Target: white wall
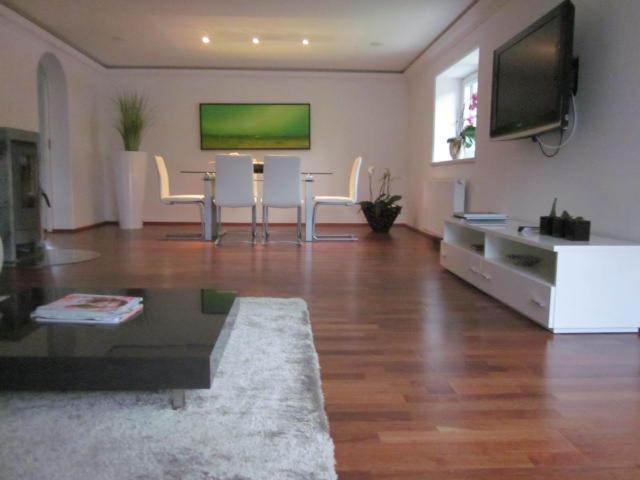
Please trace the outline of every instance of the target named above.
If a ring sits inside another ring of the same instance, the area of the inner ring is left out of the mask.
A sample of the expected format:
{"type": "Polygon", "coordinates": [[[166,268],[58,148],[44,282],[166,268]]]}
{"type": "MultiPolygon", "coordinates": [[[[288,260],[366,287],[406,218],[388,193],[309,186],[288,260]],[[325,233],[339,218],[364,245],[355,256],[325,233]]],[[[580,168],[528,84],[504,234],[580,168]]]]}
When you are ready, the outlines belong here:
{"type": "Polygon", "coordinates": [[[107,142],[105,126],[108,119],[105,114],[107,103],[106,71],[101,67],[0,4],[0,97],[0,126],[35,131],[39,130],[37,83],[37,68],[42,55],[47,52],[53,53],[61,63],[65,73],[68,88],[70,135],[70,158],[66,165],[54,165],[53,168],[65,168],[66,182],[59,182],[58,189],[53,196],[56,203],[53,227],[63,229],[74,228],[103,221],[111,214],[104,209],[106,192],[104,177],[107,142]]]}
{"type": "MultiPolygon", "coordinates": [[[[332,176],[317,176],[314,191],[322,195],[347,195],[351,161],[360,154],[365,158],[360,179],[361,199],[368,198],[366,167],[374,165],[380,170],[385,167],[391,168],[393,175],[400,178],[393,187],[399,194],[405,193],[407,146],[407,86],[405,77],[400,74],[365,74],[193,70],[111,70],[109,74],[114,86],[114,94],[121,91],[136,91],[147,96],[154,110],[153,123],[142,141],[142,149],[163,155],[168,164],[172,193],[202,193],[201,176],[178,173],[181,169],[203,170],[214,157],[216,151],[201,151],[199,144],[199,103],[218,102],[298,102],[311,104],[311,150],[294,152],[302,157],[303,169],[334,172],[332,176]]],[[[155,167],[149,169],[144,217],[145,221],[194,221],[198,219],[197,209],[186,206],[166,206],[160,203],[155,167]]],[[[357,207],[349,208],[328,207],[320,212],[320,222],[363,222],[363,217],[357,207]]],[[[251,220],[249,211],[236,209],[223,212],[226,221],[245,222],[251,220]]],[[[295,220],[295,210],[274,210],[270,218],[275,222],[295,220]]],[[[121,147],[119,138],[113,134],[111,147],[114,152],[121,147]]],[[[256,150],[253,154],[258,158],[269,153],[287,153],[256,150]]]]}
{"type": "Polygon", "coordinates": [[[640,205],[640,160],[636,143],[640,114],[640,54],[637,38],[637,26],[640,22],[640,3],[636,0],[573,0],[576,8],[575,54],[580,56],[579,91],[577,97],[581,123],[572,143],[551,159],[545,158],[529,139],[497,143],[489,139],[492,51],[558,4],[559,0],[482,0],[406,72],[409,82],[410,153],[407,176],[410,180],[408,202],[415,206],[408,221],[419,228],[426,227],[426,213],[420,204],[430,178],[464,177],[470,181],[469,206],[474,210],[501,210],[514,217],[534,221],[549,210],[553,197],[559,197],[559,208],[592,220],[593,230],[602,234],[640,240],[638,209],[640,205]],[[433,143],[434,84],[436,75],[476,47],[480,47],[478,136],[475,162],[443,166],[430,166],[433,143]]]}
{"type": "MultiPolygon", "coordinates": [[[[115,217],[110,157],[120,146],[111,126],[113,109],[109,100],[118,90],[135,90],[148,95],[157,115],[142,147],[167,156],[175,193],[199,192],[202,184],[198,178],[179,174],[181,168],[203,169],[214,153],[199,150],[197,109],[200,102],[310,102],[312,106],[312,150],[300,152],[306,168],[336,172],[332,178],[317,178],[316,191],[323,194],[341,194],[345,191],[349,164],[355,155],[364,154],[365,166],[390,167],[397,177],[396,191],[406,195],[402,220],[423,228],[427,223],[421,201],[430,178],[466,177],[470,184],[470,208],[503,210],[512,216],[532,221],[548,211],[553,196],[559,196],[560,208],[592,219],[595,232],[640,240],[640,223],[638,219],[640,164],[635,143],[640,107],[640,51],[634,34],[640,19],[640,2],[632,0],[576,0],[575,52],[582,57],[578,98],[581,124],[573,142],[553,159],[544,158],[530,141],[493,142],[488,139],[492,51],[554,6],[560,0],[481,0],[403,75],[269,72],[106,70],[0,5],[0,125],[31,130],[38,130],[36,68],[43,53],[51,51],[63,65],[69,88],[71,163],[67,208],[56,219],[56,228],[75,228],[115,217]],[[430,166],[433,143],[434,85],[436,75],[476,47],[480,47],[478,140],[475,163],[442,166],[430,166]]],[[[196,211],[187,207],[165,207],[159,203],[155,171],[150,169],[145,210],[145,220],[175,221],[196,220],[196,211]]],[[[334,208],[322,216],[323,221],[363,221],[358,211],[334,208]]],[[[292,221],[291,212],[274,216],[274,221],[292,221]]],[[[244,212],[235,212],[228,220],[246,221],[244,212]]],[[[366,175],[361,176],[361,187],[366,197],[366,175]]]]}
{"type": "MultiPolygon", "coordinates": [[[[335,172],[331,177],[317,177],[315,188],[316,194],[345,195],[350,164],[355,156],[363,155],[365,162],[361,179],[361,198],[368,196],[366,166],[375,165],[380,170],[388,166],[399,179],[394,186],[397,193],[404,194],[406,181],[408,88],[406,78],[399,74],[375,74],[146,70],[107,70],[5,7],[0,5],[0,106],[0,126],[38,131],[37,65],[44,53],[50,52],[60,61],[67,82],[68,96],[70,153],[64,165],[54,165],[56,182],[54,228],[62,229],[75,228],[117,218],[114,195],[112,162],[114,153],[121,148],[120,141],[112,127],[115,113],[111,100],[118,92],[135,90],[148,96],[154,108],[154,121],[143,142],[143,148],[150,152],[163,154],[168,161],[174,193],[196,193],[203,190],[200,177],[180,174],[180,169],[204,169],[215,154],[199,150],[198,103],[203,102],[309,102],[312,106],[312,150],[299,152],[305,169],[335,172]]],[[[188,207],[167,207],[160,203],[155,169],[150,161],[144,217],[145,221],[194,221],[198,219],[196,209],[188,207]]],[[[361,222],[364,217],[355,208],[328,208],[321,212],[320,220],[326,222],[361,222]]],[[[273,221],[294,221],[294,211],[273,213],[273,221]]],[[[225,213],[225,221],[248,221],[246,212],[225,213]]],[[[271,152],[255,151],[257,157],[271,152]]]]}

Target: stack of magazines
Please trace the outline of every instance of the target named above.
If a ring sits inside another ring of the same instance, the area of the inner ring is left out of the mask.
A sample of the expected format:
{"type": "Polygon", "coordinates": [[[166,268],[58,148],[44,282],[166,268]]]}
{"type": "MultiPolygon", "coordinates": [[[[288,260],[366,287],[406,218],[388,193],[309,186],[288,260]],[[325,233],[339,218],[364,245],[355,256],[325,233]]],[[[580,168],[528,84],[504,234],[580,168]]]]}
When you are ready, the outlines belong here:
{"type": "Polygon", "coordinates": [[[506,214],[495,212],[455,212],[454,217],[463,219],[469,222],[476,222],[480,223],[489,222],[494,223],[505,222],[507,218],[506,214]]]}
{"type": "Polygon", "coordinates": [[[64,323],[96,325],[113,325],[121,323],[133,318],[143,311],[142,297],[134,297],[110,295],[78,294],[70,294],[52,303],[38,307],[31,315],[35,321],[45,323],[64,323]]]}

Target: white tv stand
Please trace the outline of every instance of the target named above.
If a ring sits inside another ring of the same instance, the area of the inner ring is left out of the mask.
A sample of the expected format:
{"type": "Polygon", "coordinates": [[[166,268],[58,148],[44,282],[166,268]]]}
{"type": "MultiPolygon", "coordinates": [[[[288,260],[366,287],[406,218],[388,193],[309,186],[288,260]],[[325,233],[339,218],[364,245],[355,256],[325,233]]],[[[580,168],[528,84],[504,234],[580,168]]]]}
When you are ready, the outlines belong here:
{"type": "Polygon", "coordinates": [[[638,332],[640,325],[640,245],[613,239],[592,236],[590,242],[576,242],[535,234],[528,237],[517,232],[519,225],[533,225],[525,221],[508,220],[505,225],[472,224],[460,219],[445,220],[444,237],[441,247],[441,266],[555,333],[638,332]],[[517,266],[507,258],[508,254],[529,254],[542,259],[535,267],[517,266]]]}

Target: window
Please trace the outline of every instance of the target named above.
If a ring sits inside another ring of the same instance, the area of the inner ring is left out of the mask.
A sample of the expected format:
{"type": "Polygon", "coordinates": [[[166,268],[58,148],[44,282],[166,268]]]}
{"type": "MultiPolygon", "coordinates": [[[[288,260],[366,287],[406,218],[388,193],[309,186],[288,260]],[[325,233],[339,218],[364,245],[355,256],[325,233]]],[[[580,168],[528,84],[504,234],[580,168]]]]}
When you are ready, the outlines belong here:
{"type": "Polygon", "coordinates": [[[436,77],[434,132],[434,139],[432,163],[441,163],[454,160],[471,159],[475,157],[475,131],[478,114],[478,70],[479,50],[477,49],[451,66],[436,77]]]}

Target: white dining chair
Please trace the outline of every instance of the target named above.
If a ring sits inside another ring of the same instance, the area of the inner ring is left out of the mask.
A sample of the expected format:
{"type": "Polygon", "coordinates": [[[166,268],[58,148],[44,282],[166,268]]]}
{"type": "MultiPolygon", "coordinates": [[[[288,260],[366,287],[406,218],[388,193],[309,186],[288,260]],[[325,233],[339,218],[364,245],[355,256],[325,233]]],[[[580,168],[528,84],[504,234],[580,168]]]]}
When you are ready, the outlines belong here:
{"type": "Polygon", "coordinates": [[[170,192],[170,184],[168,172],[164,158],[159,155],[155,155],[155,161],[158,174],[160,193],[160,199],[163,204],[170,205],[198,205],[200,214],[201,228],[202,232],[199,234],[168,234],[165,238],[172,239],[193,239],[204,238],[204,223],[203,219],[204,199],[204,195],[197,194],[179,195],[172,195],[170,192]]]}
{"type": "Polygon", "coordinates": [[[312,230],[313,240],[351,241],[357,240],[356,236],[352,234],[328,235],[321,235],[316,233],[317,212],[320,205],[351,206],[355,205],[357,201],[359,174],[362,162],[362,157],[357,157],[353,162],[350,174],[349,185],[349,192],[348,196],[315,196],[313,199],[312,230]]]}
{"type": "Polygon", "coordinates": [[[254,190],[253,165],[253,158],[249,155],[227,155],[221,154],[216,156],[215,174],[216,182],[215,202],[218,226],[218,236],[215,243],[221,246],[221,239],[224,234],[221,229],[222,225],[222,208],[243,208],[250,207],[252,211],[251,243],[255,244],[257,236],[256,198],[254,190]]]}
{"type": "Polygon", "coordinates": [[[266,155],[264,161],[262,209],[262,218],[265,243],[269,241],[269,208],[297,208],[296,243],[302,244],[302,213],[301,164],[300,158],[296,156],[278,155],[266,155]]]}

